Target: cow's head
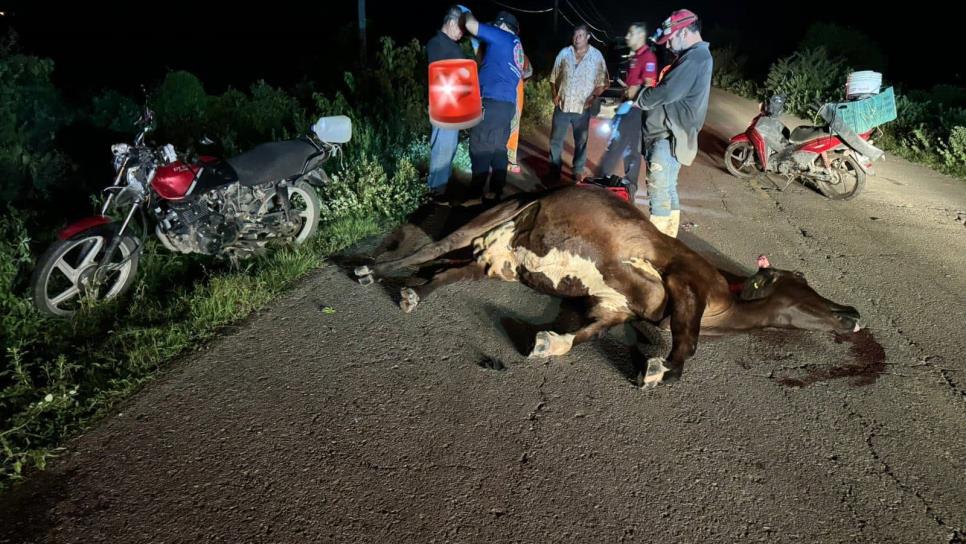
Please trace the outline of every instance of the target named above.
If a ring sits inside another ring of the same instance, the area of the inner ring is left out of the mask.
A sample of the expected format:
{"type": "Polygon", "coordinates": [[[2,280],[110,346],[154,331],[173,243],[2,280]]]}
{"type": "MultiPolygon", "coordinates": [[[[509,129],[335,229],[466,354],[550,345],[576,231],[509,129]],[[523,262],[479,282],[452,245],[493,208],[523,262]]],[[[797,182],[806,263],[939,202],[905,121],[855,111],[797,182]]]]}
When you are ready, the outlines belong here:
{"type": "Polygon", "coordinates": [[[759,268],[755,275],[747,279],[737,296],[737,304],[743,319],[739,319],[743,325],[758,328],[789,328],[849,333],[859,331],[859,313],[854,307],[841,305],[824,298],[809,286],[802,273],[772,268],[766,257],[762,256],[758,260],[759,268]]]}

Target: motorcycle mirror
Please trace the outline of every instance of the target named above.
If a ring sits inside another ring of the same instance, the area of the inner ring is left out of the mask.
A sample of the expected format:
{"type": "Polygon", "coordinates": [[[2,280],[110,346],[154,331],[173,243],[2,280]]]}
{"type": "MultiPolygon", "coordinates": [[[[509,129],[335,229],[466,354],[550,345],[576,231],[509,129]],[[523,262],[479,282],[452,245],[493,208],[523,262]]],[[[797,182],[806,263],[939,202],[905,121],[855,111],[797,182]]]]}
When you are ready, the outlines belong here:
{"type": "Polygon", "coordinates": [[[204,135],[199,139],[199,144],[207,146],[213,145],[216,143],[206,135],[204,135]]]}
{"type": "Polygon", "coordinates": [[[148,108],[145,107],[141,115],[138,119],[136,123],[140,126],[147,126],[151,124],[154,120],[154,112],[148,108]]]}

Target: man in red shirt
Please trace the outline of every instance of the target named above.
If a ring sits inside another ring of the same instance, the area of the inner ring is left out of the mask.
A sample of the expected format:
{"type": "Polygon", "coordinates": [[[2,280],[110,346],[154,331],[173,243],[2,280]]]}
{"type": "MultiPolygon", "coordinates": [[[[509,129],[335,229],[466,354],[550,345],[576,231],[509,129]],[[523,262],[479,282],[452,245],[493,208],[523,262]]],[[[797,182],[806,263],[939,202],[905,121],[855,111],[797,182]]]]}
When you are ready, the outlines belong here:
{"type": "Polygon", "coordinates": [[[646,192],[638,194],[638,179],[640,172],[642,159],[641,152],[642,110],[632,104],[641,88],[656,86],[658,74],[658,63],[656,55],[647,44],[647,31],[644,23],[634,23],[628,29],[625,39],[632,52],[631,64],[628,70],[622,106],[618,109],[607,150],[601,161],[601,175],[606,176],[611,174],[619,159],[623,159],[624,175],[629,193],[635,203],[642,206],[648,206],[646,192]]]}

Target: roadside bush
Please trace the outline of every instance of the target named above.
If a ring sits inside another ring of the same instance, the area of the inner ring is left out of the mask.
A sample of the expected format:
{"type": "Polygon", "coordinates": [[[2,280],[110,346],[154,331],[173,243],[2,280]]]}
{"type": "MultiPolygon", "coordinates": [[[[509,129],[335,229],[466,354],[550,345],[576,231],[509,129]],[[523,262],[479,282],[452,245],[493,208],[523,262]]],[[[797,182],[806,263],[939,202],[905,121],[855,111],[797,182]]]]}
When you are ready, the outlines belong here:
{"type": "Polygon", "coordinates": [[[764,85],[767,95],[781,94],[786,97],[786,107],[788,112],[810,119],[814,117],[817,107],[825,102],[843,100],[845,82],[849,70],[842,59],[830,57],[824,47],[797,52],[787,57],[777,60],[770,69],[764,85]]]}
{"type": "Polygon", "coordinates": [[[21,202],[48,194],[66,175],[70,168],[69,161],[55,147],[55,136],[62,127],[70,123],[72,118],[58,91],[51,81],[54,65],[51,60],[21,55],[0,56],[0,202],[21,202]]]}

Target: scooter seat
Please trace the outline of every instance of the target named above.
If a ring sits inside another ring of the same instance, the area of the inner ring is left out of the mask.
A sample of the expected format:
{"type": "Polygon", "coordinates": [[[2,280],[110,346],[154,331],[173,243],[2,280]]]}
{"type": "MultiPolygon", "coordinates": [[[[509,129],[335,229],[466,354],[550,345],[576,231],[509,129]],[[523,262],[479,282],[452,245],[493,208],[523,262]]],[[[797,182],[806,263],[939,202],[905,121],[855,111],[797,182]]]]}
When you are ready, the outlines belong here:
{"type": "Polygon", "coordinates": [[[801,144],[817,138],[830,135],[830,132],[827,126],[799,126],[792,130],[789,137],[789,141],[794,144],[801,144]]]}

